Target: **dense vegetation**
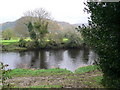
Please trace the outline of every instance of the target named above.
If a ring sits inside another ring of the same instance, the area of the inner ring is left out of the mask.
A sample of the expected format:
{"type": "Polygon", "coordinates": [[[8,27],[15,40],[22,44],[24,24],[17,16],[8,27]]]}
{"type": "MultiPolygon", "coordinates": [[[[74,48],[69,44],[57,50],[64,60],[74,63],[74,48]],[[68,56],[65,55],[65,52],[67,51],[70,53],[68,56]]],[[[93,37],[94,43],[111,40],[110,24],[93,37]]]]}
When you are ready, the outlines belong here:
{"type": "Polygon", "coordinates": [[[42,42],[37,43],[33,40],[28,37],[26,38],[20,38],[18,37],[17,39],[17,37],[10,40],[1,40],[0,42],[2,46],[2,50],[4,51],[19,50],[31,50],[39,48],[40,49],[48,49],[53,48],[51,49],[60,48],[80,48],[82,46],[83,42],[81,35],[77,33],[57,33],[59,34],[53,33],[49,33],[43,38],[42,42]]]}
{"type": "Polygon", "coordinates": [[[2,31],[2,38],[4,38],[4,40],[9,40],[13,37],[15,37],[14,31],[10,29],[5,29],[7,30],[2,31]]]}
{"type": "Polygon", "coordinates": [[[91,13],[91,20],[93,21],[89,21],[89,27],[83,27],[81,30],[79,26],[79,28],[81,31],[84,38],[84,41],[92,47],[97,52],[99,56],[100,62],[99,64],[104,74],[103,83],[106,86],[114,88],[120,88],[120,74],[119,76],[120,68],[120,52],[119,44],[118,44],[120,41],[120,12],[119,7],[120,9],[120,3],[103,3],[99,2],[93,3],[94,2],[89,2],[86,4],[88,7],[88,9],[86,9],[88,13],[91,13]]]}

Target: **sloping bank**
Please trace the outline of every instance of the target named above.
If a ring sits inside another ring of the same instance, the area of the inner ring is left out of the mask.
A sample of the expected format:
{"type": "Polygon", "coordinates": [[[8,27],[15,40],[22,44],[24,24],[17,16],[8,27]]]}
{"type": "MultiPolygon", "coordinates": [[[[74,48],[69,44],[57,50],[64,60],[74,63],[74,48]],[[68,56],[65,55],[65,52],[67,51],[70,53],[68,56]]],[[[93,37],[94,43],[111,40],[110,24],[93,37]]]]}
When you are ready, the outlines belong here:
{"type": "Polygon", "coordinates": [[[70,70],[62,69],[57,69],[59,68],[51,69],[40,69],[36,70],[32,69],[13,69],[11,72],[7,73],[7,75],[12,77],[12,79],[9,79],[5,82],[9,82],[12,89],[13,88],[103,88],[102,84],[101,83],[102,77],[102,73],[98,70],[96,65],[90,65],[92,66],[88,66],[79,68],[74,72],[68,71],[70,70]]]}

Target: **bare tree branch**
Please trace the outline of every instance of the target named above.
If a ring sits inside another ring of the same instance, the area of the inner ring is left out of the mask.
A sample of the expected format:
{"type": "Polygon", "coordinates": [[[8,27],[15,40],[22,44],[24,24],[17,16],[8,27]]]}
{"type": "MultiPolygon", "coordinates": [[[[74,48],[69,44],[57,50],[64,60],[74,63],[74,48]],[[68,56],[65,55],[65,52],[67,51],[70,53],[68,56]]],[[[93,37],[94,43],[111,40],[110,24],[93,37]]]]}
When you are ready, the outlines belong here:
{"type": "Polygon", "coordinates": [[[26,18],[29,23],[29,21],[32,22],[40,22],[44,21],[48,19],[51,19],[51,16],[49,12],[48,12],[44,9],[42,8],[38,8],[40,9],[30,10],[24,13],[25,18],[26,17],[28,18],[26,18]]]}

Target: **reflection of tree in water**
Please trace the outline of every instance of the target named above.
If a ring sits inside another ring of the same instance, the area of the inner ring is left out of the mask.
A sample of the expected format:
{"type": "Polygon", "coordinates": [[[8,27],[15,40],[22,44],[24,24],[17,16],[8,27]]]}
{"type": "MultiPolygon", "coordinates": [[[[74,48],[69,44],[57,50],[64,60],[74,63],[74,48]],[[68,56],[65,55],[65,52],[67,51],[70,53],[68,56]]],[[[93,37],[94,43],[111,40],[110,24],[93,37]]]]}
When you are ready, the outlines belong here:
{"type": "Polygon", "coordinates": [[[27,52],[23,51],[21,51],[18,53],[20,58],[20,62],[18,62],[20,63],[16,62],[16,68],[29,68],[29,65],[26,61],[26,57],[25,57],[27,54],[27,52]]]}
{"type": "Polygon", "coordinates": [[[50,55],[51,55],[55,58],[53,59],[59,61],[63,60],[63,54],[64,50],[54,50],[50,51],[50,55]]]}
{"type": "Polygon", "coordinates": [[[89,52],[90,52],[89,48],[83,47],[83,60],[86,64],[88,62],[89,58],[89,52]]]}
{"type": "Polygon", "coordinates": [[[42,51],[34,51],[34,54],[31,59],[31,67],[34,68],[47,69],[46,62],[45,64],[46,59],[46,55],[44,50],[40,50],[42,51]],[[39,66],[38,68],[36,64],[39,64],[39,66]]]}
{"type": "Polygon", "coordinates": [[[61,61],[63,61],[63,55],[65,51],[66,50],[61,49],[59,50],[50,50],[48,54],[47,61],[48,59],[48,68],[59,68],[61,61]]]}
{"type": "Polygon", "coordinates": [[[39,52],[38,51],[34,51],[32,56],[31,59],[31,67],[34,68],[32,67],[36,68],[34,67],[36,60],[39,60],[39,52]]]}
{"type": "Polygon", "coordinates": [[[47,52],[45,50],[41,50],[40,53],[40,68],[43,69],[47,69],[47,66],[45,62],[46,60],[46,56],[45,52],[47,52]]]}
{"type": "Polygon", "coordinates": [[[19,56],[22,57],[26,55],[26,52],[25,51],[21,51],[20,53],[19,51],[19,56]]]}
{"type": "Polygon", "coordinates": [[[68,52],[68,56],[74,59],[76,59],[80,54],[80,49],[69,49],[68,52]]]}
{"type": "Polygon", "coordinates": [[[96,52],[92,50],[90,50],[89,55],[89,59],[88,64],[90,65],[99,63],[98,58],[98,56],[96,52]]]}

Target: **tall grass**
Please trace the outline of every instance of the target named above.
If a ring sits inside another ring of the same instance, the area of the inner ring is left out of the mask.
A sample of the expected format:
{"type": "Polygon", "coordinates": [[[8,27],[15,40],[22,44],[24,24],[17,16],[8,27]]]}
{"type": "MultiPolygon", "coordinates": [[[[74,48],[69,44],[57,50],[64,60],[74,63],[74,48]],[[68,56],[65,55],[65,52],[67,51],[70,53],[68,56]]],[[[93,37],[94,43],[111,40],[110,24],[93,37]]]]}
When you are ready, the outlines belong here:
{"type": "Polygon", "coordinates": [[[76,70],[75,69],[75,73],[79,73],[79,74],[92,71],[96,70],[96,69],[99,67],[95,65],[91,65],[89,66],[81,67],[76,70]]]}

